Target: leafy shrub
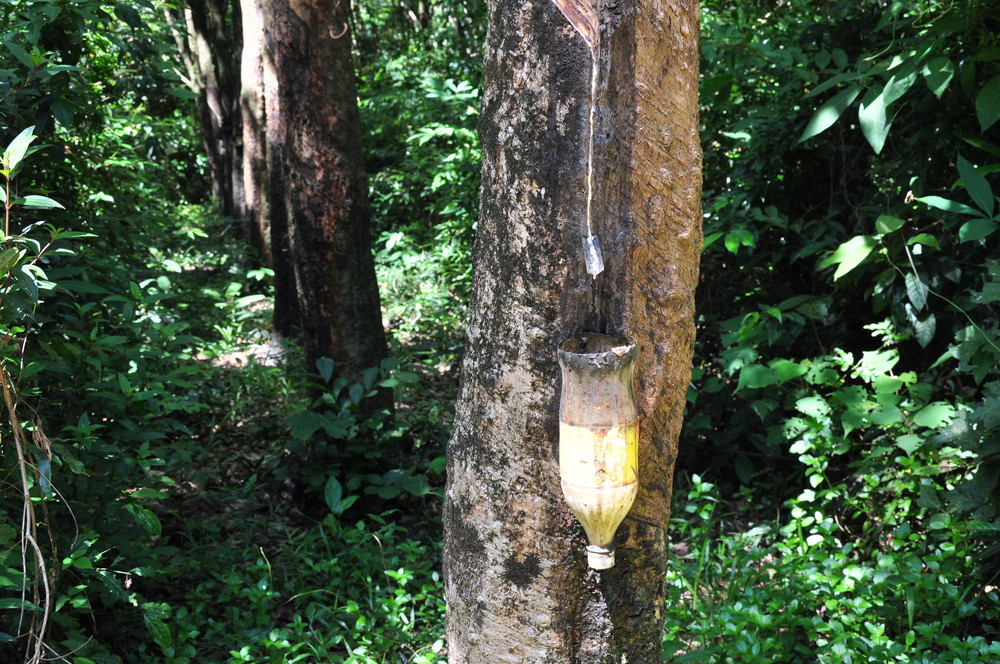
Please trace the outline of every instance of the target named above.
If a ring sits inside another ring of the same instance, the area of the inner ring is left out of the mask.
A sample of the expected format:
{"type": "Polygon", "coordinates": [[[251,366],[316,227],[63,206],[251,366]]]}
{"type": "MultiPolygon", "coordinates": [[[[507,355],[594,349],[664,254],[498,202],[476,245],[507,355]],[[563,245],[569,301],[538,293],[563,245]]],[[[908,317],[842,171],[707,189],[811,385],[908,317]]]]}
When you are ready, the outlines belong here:
{"type": "MultiPolygon", "coordinates": [[[[721,500],[715,486],[694,475],[687,493],[678,496],[671,534],[676,554],[668,568],[667,652],[673,662],[991,662],[1000,652],[995,626],[1000,613],[1000,597],[995,589],[985,590],[969,580],[974,564],[974,545],[964,537],[964,527],[942,513],[861,532],[846,529],[837,491],[808,489],[784,504],[781,517],[750,521],[769,512],[768,505],[753,504],[747,491],[731,504],[721,500]]],[[[901,496],[895,505],[911,499],[901,496]]]]}

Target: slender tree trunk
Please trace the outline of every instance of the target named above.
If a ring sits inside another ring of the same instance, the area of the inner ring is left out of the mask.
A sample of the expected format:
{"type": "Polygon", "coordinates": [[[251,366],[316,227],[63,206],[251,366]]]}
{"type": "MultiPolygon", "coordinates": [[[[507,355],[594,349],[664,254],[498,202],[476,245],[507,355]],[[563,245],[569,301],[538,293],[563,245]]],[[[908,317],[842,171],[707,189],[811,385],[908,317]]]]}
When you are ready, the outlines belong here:
{"type": "Polygon", "coordinates": [[[183,23],[169,8],[164,11],[178,29],[183,25],[183,32],[175,32],[190,87],[197,93],[196,108],[209,168],[213,196],[218,200],[222,214],[239,219],[243,212],[241,162],[242,135],[239,102],[240,80],[237,65],[241,36],[239,3],[232,0],[189,0],[183,14],[183,23]]]}
{"type": "Polygon", "coordinates": [[[276,277],[276,314],[286,309],[299,310],[278,331],[286,333],[298,327],[310,368],[319,356],[334,359],[336,374],[355,377],[365,368],[378,365],[387,353],[371,247],[370,217],[352,58],[347,0],[268,0],[265,7],[265,61],[273,62],[274,83],[265,83],[272,248],[276,277]]]}
{"type": "Polygon", "coordinates": [[[262,265],[273,267],[270,228],[270,212],[268,200],[268,177],[266,143],[265,76],[274,79],[273,63],[264,58],[264,21],[261,0],[241,0],[242,29],[241,78],[241,92],[240,105],[242,117],[243,151],[242,164],[245,236],[249,245],[254,249],[262,265]]]}
{"type": "Polygon", "coordinates": [[[453,664],[499,662],[648,663],[661,661],[666,543],[674,459],[690,371],[694,331],[694,297],[702,239],[700,227],[700,151],[698,139],[698,4],[691,0],[621,0],[603,11],[597,111],[593,229],[604,247],[605,271],[593,280],[585,271],[582,246],[590,68],[589,51],[553,3],[490,0],[482,116],[483,184],[475,258],[473,309],[455,427],[451,442],[444,518],[449,661],[453,664]],[[640,418],[638,499],[619,529],[616,567],[600,572],[587,568],[583,532],[562,499],[557,458],[559,379],[556,348],[560,341],[584,330],[625,336],[638,345],[636,395],[640,418]]]}

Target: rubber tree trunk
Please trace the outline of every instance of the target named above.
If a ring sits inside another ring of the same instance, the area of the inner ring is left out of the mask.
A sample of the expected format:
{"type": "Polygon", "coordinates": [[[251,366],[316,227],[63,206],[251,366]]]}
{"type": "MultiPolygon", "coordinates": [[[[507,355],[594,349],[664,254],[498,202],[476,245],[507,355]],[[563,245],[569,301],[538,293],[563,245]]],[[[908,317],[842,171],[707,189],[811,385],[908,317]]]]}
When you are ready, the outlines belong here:
{"type": "Polygon", "coordinates": [[[284,315],[279,332],[298,330],[310,369],[319,356],[334,359],[336,374],[356,379],[362,370],[379,364],[387,352],[371,246],[370,215],[348,17],[348,0],[268,0],[263,3],[267,153],[272,246],[276,283],[276,317],[284,315]],[[272,81],[266,68],[273,65],[272,81]]]}
{"type": "Polygon", "coordinates": [[[273,268],[270,229],[270,210],[268,202],[268,177],[266,143],[265,77],[274,78],[273,63],[264,58],[264,18],[261,0],[240,0],[243,46],[240,59],[240,74],[241,86],[240,107],[242,119],[243,157],[242,162],[244,223],[246,240],[256,253],[260,264],[273,268]]]}
{"type": "Polygon", "coordinates": [[[168,19],[174,24],[180,58],[185,67],[189,85],[196,94],[196,109],[208,165],[213,196],[218,200],[222,214],[232,218],[243,218],[243,187],[241,147],[242,135],[239,96],[240,86],[239,55],[241,47],[240,6],[233,0],[189,0],[181,20],[169,7],[165,9],[168,19]]]}
{"type": "Polygon", "coordinates": [[[694,341],[694,298],[702,240],[700,221],[700,150],[698,138],[698,4],[692,0],[621,0],[600,13],[602,42],[596,113],[593,229],[603,245],[605,271],[593,279],[584,271],[583,246],[591,60],[586,46],[553,3],[490,0],[482,115],[483,185],[475,256],[472,315],[455,426],[450,445],[444,519],[449,661],[454,664],[511,662],[642,663],[661,661],[666,543],[674,464],[694,341]],[[601,573],[587,568],[584,535],[561,496],[558,461],[559,342],[584,330],[626,337],[638,346],[635,391],[640,420],[638,498],[617,533],[616,567],[601,573]]]}

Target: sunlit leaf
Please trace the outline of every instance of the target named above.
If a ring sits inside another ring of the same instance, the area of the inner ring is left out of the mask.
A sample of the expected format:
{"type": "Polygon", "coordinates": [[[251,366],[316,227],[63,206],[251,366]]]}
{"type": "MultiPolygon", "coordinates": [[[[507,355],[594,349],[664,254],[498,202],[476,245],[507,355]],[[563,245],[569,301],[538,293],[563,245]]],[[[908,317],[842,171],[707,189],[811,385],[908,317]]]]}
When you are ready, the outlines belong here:
{"type": "Polygon", "coordinates": [[[56,208],[60,209],[64,209],[64,206],[56,201],[48,197],[40,195],[27,195],[20,199],[20,204],[29,209],[52,209],[56,208]]]}
{"type": "Polygon", "coordinates": [[[831,412],[831,408],[821,396],[814,395],[799,399],[795,403],[796,410],[816,420],[821,420],[826,418],[831,412]]]}
{"type": "Polygon", "coordinates": [[[891,122],[887,118],[887,103],[884,90],[867,103],[864,101],[860,104],[858,116],[863,134],[877,155],[881,152],[888,134],[891,122]]]}
{"type": "Polygon", "coordinates": [[[885,426],[896,423],[901,422],[903,418],[902,413],[899,408],[893,405],[883,405],[873,411],[868,415],[868,419],[874,424],[880,426],[885,426]]]}
{"type": "Polygon", "coordinates": [[[779,381],[784,382],[806,374],[808,372],[808,368],[798,363],[785,359],[780,358],[770,362],[769,365],[774,372],[779,381]]]}
{"type": "Polygon", "coordinates": [[[914,245],[919,244],[936,248],[936,249],[940,249],[940,244],[936,237],[927,233],[921,233],[907,240],[907,245],[914,245]]]}
{"type": "Polygon", "coordinates": [[[929,59],[923,66],[922,73],[929,88],[936,97],[940,98],[955,74],[955,67],[949,58],[943,56],[940,56],[929,59]]]}
{"type": "Polygon", "coordinates": [[[932,207],[950,212],[972,215],[980,214],[975,209],[968,205],[933,195],[931,196],[917,197],[913,200],[923,203],[932,207]]]}
{"type": "Polygon", "coordinates": [[[855,237],[843,243],[831,255],[822,261],[818,267],[824,268],[837,263],[838,267],[833,277],[835,281],[848,273],[856,267],[868,256],[878,243],[874,236],[864,235],[855,237]]]}
{"type": "Polygon", "coordinates": [[[25,129],[13,139],[6,149],[3,154],[3,165],[6,170],[13,171],[23,158],[31,142],[36,138],[33,133],[34,126],[25,129]]]}
{"type": "Polygon", "coordinates": [[[906,434],[896,438],[895,445],[908,454],[912,453],[915,450],[922,444],[922,440],[920,436],[913,434],[906,434]]]}
{"type": "Polygon", "coordinates": [[[840,92],[821,106],[815,113],[798,140],[802,142],[821,133],[834,124],[854,101],[861,92],[860,86],[853,86],[840,92]]]}
{"type": "Polygon", "coordinates": [[[951,422],[954,417],[956,410],[954,406],[941,400],[927,405],[916,414],[913,418],[913,422],[920,426],[937,429],[943,427],[951,422]]]}
{"type": "Polygon", "coordinates": [[[889,234],[901,228],[906,222],[902,219],[889,215],[883,215],[885,214],[879,216],[875,223],[876,229],[880,234],[889,234]]]}

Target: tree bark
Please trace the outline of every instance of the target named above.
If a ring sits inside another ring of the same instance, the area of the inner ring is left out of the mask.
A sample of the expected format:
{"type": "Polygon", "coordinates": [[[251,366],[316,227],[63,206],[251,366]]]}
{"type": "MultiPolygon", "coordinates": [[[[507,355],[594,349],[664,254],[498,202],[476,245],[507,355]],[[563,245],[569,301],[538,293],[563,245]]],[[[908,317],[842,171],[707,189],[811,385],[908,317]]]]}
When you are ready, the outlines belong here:
{"type": "Polygon", "coordinates": [[[293,312],[278,329],[285,334],[298,327],[310,369],[320,356],[334,359],[336,374],[356,378],[363,369],[378,365],[387,353],[371,246],[370,216],[348,18],[348,0],[270,0],[265,3],[265,61],[273,63],[274,81],[265,85],[272,248],[276,281],[276,316],[286,309],[293,312]]]}
{"type": "Polygon", "coordinates": [[[453,664],[499,662],[647,663],[661,661],[666,543],[674,461],[690,371],[694,332],[694,298],[702,240],[700,221],[700,150],[698,138],[698,4],[690,0],[621,0],[600,13],[602,43],[596,113],[593,229],[603,244],[605,271],[593,280],[585,271],[582,248],[590,65],[588,48],[553,3],[490,0],[482,117],[483,183],[474,270],[472,318],[454,431],[451,439],[444,519],[449,661],[453,664]],[[585,330],[623,336],[639,346],[635,386],[640,422],[638,498],[618,532],[617,565],[601,573],[586,567],[585,538],[561,495],[558,464],[559,341],[585,330]]]}
{"type": "Polygon", "coordinates": [[[218,200],[222,214],[232,218],[242,218],[243,210],[241,148],[242,136],[239,97],[240,86],[239,71],[235,66],[241,47],[241,36],[239,3],[232,0],[189,0],[183,14],[183,22],[167,8],[167,16],[176,26],[181,22],[185,30],[180,33],[175,31],[182,61],[187,72],[189,87],[197,93],[196,110],[208,163],[213,196],[218,200]]]}
{"type": "Polygon", "coordinates": [[[275,74],[272,62],[264,57],[264,20],[261,0],[241,0],[242,36],[241,68],[240,72],[241,88],[240,105],[242,120],[243,152],[242,157],[243,199],[245,236],[248,244],[256,253],[260,264],[273,268],[270,227],[270,210],[268,200],[268,174],[266,145],[265,78],[273,79],[275,74]]]}

